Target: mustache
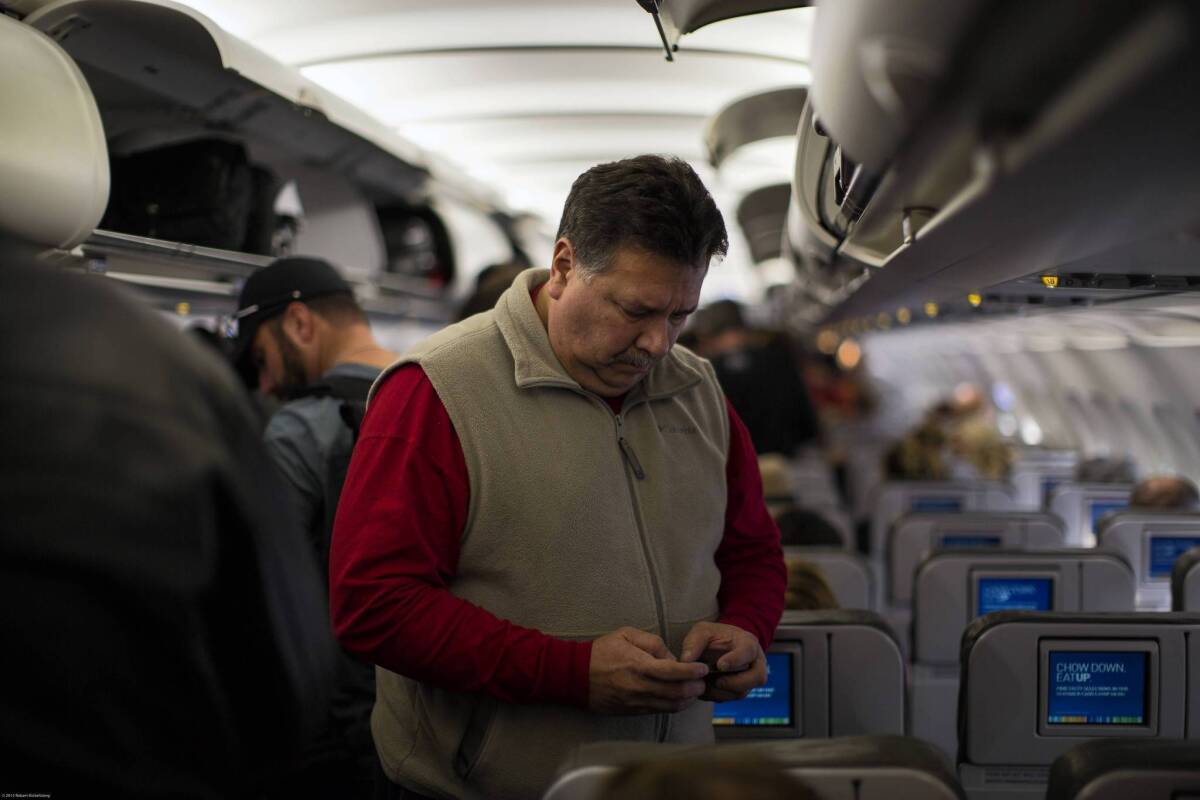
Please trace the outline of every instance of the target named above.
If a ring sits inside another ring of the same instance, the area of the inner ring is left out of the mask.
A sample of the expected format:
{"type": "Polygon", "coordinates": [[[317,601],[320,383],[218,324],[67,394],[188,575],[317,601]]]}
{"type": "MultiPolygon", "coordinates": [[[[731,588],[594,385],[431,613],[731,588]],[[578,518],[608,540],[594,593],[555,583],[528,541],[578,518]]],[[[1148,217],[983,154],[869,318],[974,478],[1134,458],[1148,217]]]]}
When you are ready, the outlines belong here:
{"type": "Polygon", "coordinates": [[[617,363],[626,365],[641,369],[650,367],[658,360],[650,354],[636,350],[631,350],[616,357],[614,360],[617,363]]]}

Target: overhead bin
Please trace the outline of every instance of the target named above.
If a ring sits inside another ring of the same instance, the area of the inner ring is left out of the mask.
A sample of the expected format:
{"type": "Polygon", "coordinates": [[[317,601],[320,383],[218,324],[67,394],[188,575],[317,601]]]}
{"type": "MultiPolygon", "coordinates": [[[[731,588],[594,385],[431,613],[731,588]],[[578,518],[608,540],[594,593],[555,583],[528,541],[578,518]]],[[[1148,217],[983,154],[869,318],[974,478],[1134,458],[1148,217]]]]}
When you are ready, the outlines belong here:
{"type": "Polygon", "coordinates": [[[90,269],[114,274],[199,309],[230,304],[246,274],[274,253],[295,252],[324,257],[341,267],[370,311],[442,321],[449,310],[444,300],[458,284],[439,204],[446,202],[473,209],[485,220],[508,213],[494,193],[426,153],[356,107],[228,33],[192,9],[162,0],[27,0],[23,23],[46,32],[76,61],[95,95],[113,162],[112,201],[102,229],[82,245],[90,269]],[[279,201],[288,190],[304,221],[282,245],[253,220],[229,220],[244,212],[279,223],[279,201]],[[424,223],[429,246],[418,253],[401,241],[417,220],[424,223]],[[159,199],[182,206],[200,204],[200,208],[161,210],[159,199]],[[190,302],[208,294],[212,303],[190,302]]]}
{"type": "Polygon", "coordinates": [[[739,148],[764,139],[794,136],[807,98],[807,89],[803,87],[790,87],[761,93],[742,98],[723,108],[708,121],[705,134],[705,142],[711,165],[719,169],[728,157],[739,148]]]}
{"type": "Polygon", "coordinates": [[[660,18],[666,45],[673,50],[678,48],[679,38],[714,22],[765,12],[806,7],[813,5],[812,0],[638,0],[639,5],[651,13],[657,13],[660,18]]]}
{"type": "Polygon", "coordinates": [[[769,259],[777,258],[781,255],[783,231],[791,190],[789,184],[778,184],[757,189],[747,194],[740,203],[737,210],[738,222],[750,247],[752,259],[757,264],[769,259]]]}
{"type": "Polygon", "coordinates": [[[807,268],[843,287],[833,322],[871,319],[934,302],[942,307],[927,316],[947,319],[950,311],[981,314],[994,304],[1081,303],[1200,286],[1200,243],[1185,235],[1200,222],[1200,163],[1194,154],[1200,123],[1192,91],[1200,76],[1200,8],[1188,2],[1090,4],[1084,14],[1074,0],[1023,4],[978,0],[948,4],[934,0],[897,4],[882,0],[846,0],[822,4],[817,11],[809,104],[799,130],[795,183],[788,229],[789,252],[807,268]],[[859,285],[850,285],[856,275],[870,276],[859,285]]]}

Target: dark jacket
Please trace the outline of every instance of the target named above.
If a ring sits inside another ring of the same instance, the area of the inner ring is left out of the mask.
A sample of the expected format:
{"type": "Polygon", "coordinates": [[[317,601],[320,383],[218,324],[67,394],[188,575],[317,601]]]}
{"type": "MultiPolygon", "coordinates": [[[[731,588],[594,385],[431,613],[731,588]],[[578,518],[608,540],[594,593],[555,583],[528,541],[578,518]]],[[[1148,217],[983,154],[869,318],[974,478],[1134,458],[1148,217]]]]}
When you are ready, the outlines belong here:
{"type": "Polygon", "coordinates": [[[283,771],[324,705],[334,652],[323,618],[322,595],[311,553],[288,523],[246,399],[220,361],[118,290],[109,279],[54,272],[50,266],[29,264],[0,245],[0,608],[0,640],[6,656],[0,663],[0,779],[6,792],[50,792],[55,797],[225,797],[254,795],[283,771]]]}

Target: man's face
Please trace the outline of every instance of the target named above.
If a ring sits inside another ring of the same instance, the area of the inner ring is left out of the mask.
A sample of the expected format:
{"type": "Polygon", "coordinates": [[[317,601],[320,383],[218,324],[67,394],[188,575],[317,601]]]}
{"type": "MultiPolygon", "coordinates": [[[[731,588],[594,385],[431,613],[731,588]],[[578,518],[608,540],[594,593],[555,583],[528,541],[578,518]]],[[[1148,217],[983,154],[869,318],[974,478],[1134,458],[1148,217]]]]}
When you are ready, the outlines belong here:
{"type": "Polygon", "coordinates": [[[587,390],[606,397],[617,397],[632,389],[673,346],[689,315],[696,309],[707,266],[682,265],[636,248],[620,248],[608,270],[585,281],[571,254],[561,258],[561,241],[546,291],[553,300],[548,312],[547,326],[551,345],[568,374],[587,390]]]}
{"type": "Polygon", "coordinates": [[[285,400],[294,392],[308,385],[303,361],[298,349],[276,325],[265,323],[257,329],[251,348],[251,355],[258,374],[258,388],[261,393],[285,400]]]}

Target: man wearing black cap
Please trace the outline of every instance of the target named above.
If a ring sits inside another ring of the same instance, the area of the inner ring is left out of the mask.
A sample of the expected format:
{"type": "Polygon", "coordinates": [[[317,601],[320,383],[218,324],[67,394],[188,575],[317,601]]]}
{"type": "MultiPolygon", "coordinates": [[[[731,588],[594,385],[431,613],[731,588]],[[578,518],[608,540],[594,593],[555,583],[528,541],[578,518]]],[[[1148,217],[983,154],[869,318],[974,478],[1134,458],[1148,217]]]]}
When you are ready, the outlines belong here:
{"type": "MultiPolygon", "coordinates": [[[[315,258],[289,257],[279,259],[249,277],[240,296],[235,357],[240,372],[255,383],[260,391],[286,402],[268,423],[265,439],[269,454],[285,480],[293,513],[316,551],[326,578],[333,517],[368,390],[381,370],[397,358],[378,344],[350,287],[329,263],[315,258]]],[[[305,769],[294,786],[285,787],[280,796],[331,797],[367,796],[370,792],[375,757],[368,720],[374,700],[373,667],[346,655],[341,666],[339,687],[330,710],[329,724],[309,749],[305,769]]]]}

